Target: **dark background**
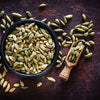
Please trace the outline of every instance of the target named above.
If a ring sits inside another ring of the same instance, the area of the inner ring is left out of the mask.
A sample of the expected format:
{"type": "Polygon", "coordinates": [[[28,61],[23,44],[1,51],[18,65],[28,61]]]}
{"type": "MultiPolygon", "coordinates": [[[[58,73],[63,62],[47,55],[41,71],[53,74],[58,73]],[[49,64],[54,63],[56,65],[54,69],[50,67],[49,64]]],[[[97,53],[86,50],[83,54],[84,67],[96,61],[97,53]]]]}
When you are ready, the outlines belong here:
{"type": "MultiPolygon", "coordinates": [[[[89,38],[95,41],[96,45],[92,47],[90,51],[92,51],[94,56],[90,59],[86,59],[82,56],[84,56],[84,51],[83,53],[78,64],[72,71],[69,80],[66,82],[62,81],[58,76],[61,70],[63,69],[64,65],[60,68],[55,68],[55,66],[53,67],[51,71],[41,77],[34,79],[24,79],[21,77],[19,77],[10,72],[8,72],[6,78],[4,79],[10,82],[12,88],[14,82],[19,82],[19,80],[23,80],[25,84],[25,86],[29,86],[29,89],[25,90],[18,88],[13,92],[15,93],[4,93],[4,89],[0,86],[0,100],[9,100],[7,99],[14,100],[100,100],[100,1],[98,0],[0,0],[0,11],[4,9],[5,13],[12,17],[11,14],[13,12],[17,12],[21,14],[22,14],[24,18],[26,16],[25,11],[27,10],[31,11],[33,17],[36,17],[36,19],[41,20],[46,17],[48,22],[49,21],[54,22],[55,18],[62,19],[62,16],[65,15],[69,14],[73,14],[73,18],[72,20],[68,22],[64,29],[68,34],[70,30],[70,29],[74,28],[75,25],[82,23],[82,19],[81,14],[84,13],[87,15],[87,21],[93,20],[94,25],[93,30],[94,30],[96,34],[94,38],[89,38]],[[44,9],[40,11],[38,7],[40,3],[46,3],[47,5],[48,6],[44,9]],[[49,82],[46,78],[47,76],[51,76],[55,78],[56,79],[56,83],[49,82]],[[37,88],[36,85],[40,81],[44,83],[41,87],[37,88]]],[[[60,48],[63,52],[63,56],[67,55],[68,49],[64,48],[60,48]]],[[[0,31],[0,39],[2,35],[2,31],[0,31]]]]}

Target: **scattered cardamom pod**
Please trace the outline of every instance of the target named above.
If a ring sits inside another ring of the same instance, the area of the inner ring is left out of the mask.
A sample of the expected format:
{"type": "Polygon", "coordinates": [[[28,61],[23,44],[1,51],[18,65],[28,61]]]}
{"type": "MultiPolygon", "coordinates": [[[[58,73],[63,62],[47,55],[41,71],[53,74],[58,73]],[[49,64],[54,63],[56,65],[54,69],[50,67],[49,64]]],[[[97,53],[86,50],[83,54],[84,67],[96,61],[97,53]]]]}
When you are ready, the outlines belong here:
{"type": "Polygon", "coordinates": [[[89,49],[87,48],[85,50],[87,55],[89,53],[89,49]]]}
{"type": "Polygon", "coordinates": [[[0,17],[4,16],[5,11],[4,13],[3,9],[0,13],[0,17]]]}
{"type": "Polygon", "coordinates": [[[42,82],[38,82],[40,83],[37,83],[37,87],[38,87],[42,86],[42,82]]]}
{"type": "Polygon", "coordinates": [[[15,13],[12,13],[13,16],[19,18],[23,17],[22,16],[21,14],[17,13],[13,12],[15,13]]]}
{"type": "Polygon", "coordinates": [[[61,29],[54,29],[55,32],[63,32],[65,30],[61,29]]]}
{"type": "Polygon", "coordinates": [[[57,24],[61,24],[60,23],[59,19],[55,19],[55,23],[57,24]]]}
{"type": "Polygon", "coordinates": [[[49,24],[53,27],[57,27],[59,26],[55,23],[54,23],[49,24]]]}
{"type": "Polygon", "coordinates": [[[60,21],[61,25],[65,26],[65,24],[61,19],[60,21]]]}
{"type": "Polygon", "coordinates": [[[89,34],[90,36],[94,36],[95,34],[95,32],[90,32],[89,34]]]}
{"type": "Polygon", "coordinates": [[[6,16],[6,20],[9,22],[11,22],[11,20],[9,16],[7,14],[6,16]]]}
{"type": "Polygon", "coordinates": [[[65,19],[70,19],[74,16],[71,14],[64,16],[67,18],[65,19]]]}
{"type": "Polygon", "coordinates": [[[4,29],[6,28],[2,23],[0,26],[3,30],[4,29]]]}
{"type": "Polygon", "coordinates": [[[83,21],[86,21],[86,15],[84,14],[82,14],[83,21]]]}
{"type": "Polygon", "coordinates": [[[46,22],[47,18],[43,18],[45,19],[41,20],[42,22],[46,22]]]}
{"type": "Polygon", "coordinates": [[[43,8],[46,7],[46,4],[43,3],[39,5],[39,8],[43,8]]]}
{"type": "Polygon", "coordinates": [[[47,77],[48,80],[53,82],[57,82],[56,81],[53,77],[47,77]]]}
{"type": "Polygon", "coordinates": [[[84,56],[87,58],[88,58],[92,57],[93,53],[91,52],[86,55],[84,56]]]}
{"type": "Polygon", "coordinates": [[[32,15],[30,11],[26,11],[26,15],[30,18],[32,17],[32,15]]]}

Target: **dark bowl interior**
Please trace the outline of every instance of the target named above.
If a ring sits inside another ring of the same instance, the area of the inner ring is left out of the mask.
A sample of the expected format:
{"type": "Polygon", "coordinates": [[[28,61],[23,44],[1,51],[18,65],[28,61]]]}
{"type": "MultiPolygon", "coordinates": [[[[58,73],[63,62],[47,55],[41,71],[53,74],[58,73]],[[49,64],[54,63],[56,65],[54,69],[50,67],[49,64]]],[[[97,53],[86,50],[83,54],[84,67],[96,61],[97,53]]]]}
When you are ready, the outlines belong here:
{"type": "Polygon", "coordinates": [[[29,19],[25,20],[19,21],[13,24],[5,33],[6,34],[3,34],[1,41],[1,51],[0,49],[1,53],[2,61],[3,61],[6,67],[6,68],[15,73],[18,75],[25,77],[33,77],[34,78],[42,75],[48,72],[55,64],[58,56],[59,50],[59,45],[57,39],[57,38],[54,31],[48,26],[44,23],[38,20],[32,20],[29,19]],[[26,23],[33,23],[33,22],[37,24],[39,26],[48,30],[48,31],[55,43],[55,53],[51,63],[46,69],[39,73],[35,74],[25,74],[18,72],[13,69],[11,69],[11,68],[5,57],[5,44],[6,42],[5,41],[8,35],[11,34],[12,31],[18,26],[22,25],[26,23]]]}

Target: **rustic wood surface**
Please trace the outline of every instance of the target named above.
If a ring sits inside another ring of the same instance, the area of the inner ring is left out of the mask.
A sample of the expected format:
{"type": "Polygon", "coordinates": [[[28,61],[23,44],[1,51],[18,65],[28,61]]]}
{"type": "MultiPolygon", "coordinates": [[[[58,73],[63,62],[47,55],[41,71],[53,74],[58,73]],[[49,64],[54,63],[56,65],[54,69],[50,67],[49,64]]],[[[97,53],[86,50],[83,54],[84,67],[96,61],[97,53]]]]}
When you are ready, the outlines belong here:
{"type": "MultiPolygon", "coordinates": [[[[87,15],[87,21],[93,20],[94,25],[93,29],[96,33],[95,37],[93,38],[89,38],[95,41],[96,45],[90,48],[93,53],[93,57],[90,59],[85,59],[84,56],[84,51],[83,53],[78,64],[72,71],[69,80],[66,82],[62,81],[58,76],[62,69],[63,69],[64,65],[63,63],[63,66],[59,68],[55,68],[55,66],[46,74],[42,76],[35,79],[27,79],[17,76],[10,72],[7,73],[6,80],[11,83],[11,87],[15,82],[19,82],[19,80],[23,80],[26,86],[29,86],[29,89],[25,90],[19,89],[18,87],[14,93],[4,93],[4,89],[0,86],[0,100],[9,100],[7,99],[14,100],[100,100],[100,1],[98,0],[0,0],[0,11],[3,10],[11,17],[11,12],[16,12],[20,13],[24,16],[26,16],[25,11],[28,10],[32,12],[32,16],[39,20],[42,20],[43,18],[47,18],[47,22],[48,21],[54,22],[54,19],[57,18],[61,19],[63,15],[72,14],[73,14],[73,19],[69,21],[67,25],[63,28],[67,33],[76,25],[82,23],[82,18],[81,14],[84,13],[87,15]],[[44,3],[49,4],[43,10],[39,10],[38,6],[39,6],[40,3],[44,3]],[[49,82],[46,78],[47,76],[51,76],[55,78],[56,79],[56,83],[49,82]],[[37,88],[36,85],[40,81],[44,83],[41,87],[37,88]]],[[[63,53],[63,56],[68,54],[67,53],[69,49],[70,48],[60,48],[63,53]]],[[[2,31],[0,31],[0,39],[2,35],[2,31]]],[[[1,18],[0,21],[1,23],[1,18]]]]}

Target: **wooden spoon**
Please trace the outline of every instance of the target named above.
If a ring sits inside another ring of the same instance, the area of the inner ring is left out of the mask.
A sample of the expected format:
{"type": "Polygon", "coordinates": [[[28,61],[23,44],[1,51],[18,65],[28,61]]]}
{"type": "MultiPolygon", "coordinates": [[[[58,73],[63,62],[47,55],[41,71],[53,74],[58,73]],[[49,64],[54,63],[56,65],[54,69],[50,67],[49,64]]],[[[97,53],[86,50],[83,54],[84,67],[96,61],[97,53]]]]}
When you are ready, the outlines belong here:
{"type": "Polygon", "coordinates": [[[76,63],[69,62],[68,59],[71,49],[72,48],[74,43],[73,43],[66,57],[65,62],[65,67],[64,68],[59,75],[59,77],[66,81],[70,78],[69,77],[71,71],[74,66],[76,66],[82,53],[85,46],[82,44],[82,49],[79,54],[75,62],[76,63]]]}

